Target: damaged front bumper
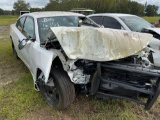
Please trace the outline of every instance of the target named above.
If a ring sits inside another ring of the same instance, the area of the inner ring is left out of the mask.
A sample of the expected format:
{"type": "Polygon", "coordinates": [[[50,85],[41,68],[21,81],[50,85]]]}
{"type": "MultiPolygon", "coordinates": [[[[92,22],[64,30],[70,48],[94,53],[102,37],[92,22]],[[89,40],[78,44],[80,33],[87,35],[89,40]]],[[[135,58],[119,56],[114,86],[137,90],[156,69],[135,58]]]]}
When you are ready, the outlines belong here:
{"type": "Polygon", "coordinates": [[[157,99],[160,93],[160,72],[158,69],[150,68],[143,68],[136,66],[130,66],[122,64],[112,63],[97,63],[97,69],[95,73],[94,74],[91,84],[91,94],[94,95],[99,98],[119,98],[131,100],[140,104],[144,105],[146,110],[150,110],[157,99]]]}

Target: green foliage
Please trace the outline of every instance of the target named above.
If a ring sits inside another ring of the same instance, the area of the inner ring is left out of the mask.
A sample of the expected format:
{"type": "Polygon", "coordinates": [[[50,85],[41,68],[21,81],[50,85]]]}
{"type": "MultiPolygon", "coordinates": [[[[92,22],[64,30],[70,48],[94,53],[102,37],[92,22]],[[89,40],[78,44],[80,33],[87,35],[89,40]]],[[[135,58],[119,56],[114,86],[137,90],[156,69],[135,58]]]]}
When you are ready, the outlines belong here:
{"type": "Polygon", "coordinates": [[[15,1],[13,7],[14,9],[16,14],[19,15],[20,13],[20,11],[25,11],[29,10],[30,6],[30,4],[25,2],[25,0],[18,0],[16,3],[15,1]]]}
{"type": "Polygon", "coordinates": [[[30,12],[34,12],[43,11],[43,9],[39,8],[30,8],[30,12]]]}
{"type": "Polygon", "coordinates": [[[49,3],[43,8],[30,8],[30,4],[25,2],[25,0],[17,0],[17,2],[15,2],[13,6],[14,10],[10,11],[5,11],[1,9],[0,10],[0,15],[15,15],[15,14],[19,15],[21,10],[22,11],[30,10],[30,12],[45,11],[68,11],[74,8],[86,8],[95,10],[96,13],[125,13],[132,14],[140,16],[145,16],[143,15],[150,16],[154,16],[158,15],[157,12],[159,7],[154,5],[148,5],[146,4],[144,5],[134,1],[128,0],[49,0],[49,3]]]}
{"type": "Polygon", "coordinates": [[[12,11],[8,10],[4,10],[4,15],[12,15],[12,11]]]}
{"type": "Polygon", "coordinates": [[[4,10],[0,8],[0,15],[11,15],[11,11],[9,10],[4,10]]]}
{"type": "Polygon", "coordinates": [[[141,16],[145,15],[144,14],[144,6],[140,4],[136,4],[138,3],[133,1],[129,3],[128,7],[130,12],[128,13],[141,16]]]}
{"type": "Polygon", "coordinates": [[[142,16],[144,15],[144,7],[143,5],[133,1],[129,0],[50,0],[48,4],[45,6],[45,10],[62,11],[68,11],[74,8],[89,8],[94,10],[98,13],[128,13],[137,15],[142,16]]]}
{"type": "Polygon", "coordinates": [[[4,10],[0,8],[0,15],[4,15],[4,10]]]}
{"type": "Polygon", "coordinates": [[[146,16],[157,16],[158,15],[157,10],[158,12],[159,7],[154,5],[148,5],[145,10],[146,14],[146,16]]]}

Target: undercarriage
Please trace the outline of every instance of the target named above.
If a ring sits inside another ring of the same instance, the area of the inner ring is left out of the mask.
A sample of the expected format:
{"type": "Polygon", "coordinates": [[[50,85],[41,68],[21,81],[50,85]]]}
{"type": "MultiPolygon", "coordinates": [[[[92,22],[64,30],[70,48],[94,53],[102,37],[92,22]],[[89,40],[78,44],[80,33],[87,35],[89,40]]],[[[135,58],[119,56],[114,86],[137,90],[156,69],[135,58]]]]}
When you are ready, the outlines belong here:
{"type": "Polygon", "coordinates": [[[131,100],[135,102],[139,103],[145,106],[146,111],[147,110],[151,109],[151,108],[157,99],[160,93],[160,72],[159,70],[155,70],[155,68],[143,68],[138,66],[128,65],[113,63],[97,63],[96,71],[95,72],[91,81],[91,95],[94,95],[99,98],[118,98],[131,100]]]}

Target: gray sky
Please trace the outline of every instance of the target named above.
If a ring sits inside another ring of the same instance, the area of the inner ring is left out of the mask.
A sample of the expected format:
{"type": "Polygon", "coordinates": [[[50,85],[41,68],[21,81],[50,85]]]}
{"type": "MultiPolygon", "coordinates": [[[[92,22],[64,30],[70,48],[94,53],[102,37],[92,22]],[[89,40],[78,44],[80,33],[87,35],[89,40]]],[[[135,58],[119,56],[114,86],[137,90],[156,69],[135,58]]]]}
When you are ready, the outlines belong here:
{"type": "MultiPolygon", "coordinates": [[[[13,9],[13,5],[14,1],[18,1],[16,0],[0,0],[0,8],[4,9],[5,10],[12,10],[13,9]]],[[[49,0],[26,0],[26,2],[29,2],[32,8],[33,7],[38,7],[42,8],[43,7],[47,4],[49,0]]],[[[156,5],[160,7],[160,0],[147,0],[148,2],[148,4],[156,5]]],[[[133,0],[131,1],[136,1],[140,3],[145,4],[146,0],[133,0]]],[[[159,12],[160,14],[160,10],[159,8],[159,12]]]]}
{"type": "MultiPolygon", "coordinates": [[[[4,10],[12,10],[13,8],[14,1],[18,1],[16,0],[0,0],[0,8],[2,8],[4,10]]],[[[43,7],[47,4],[49,0],[25,0],[25,1],[30,3],[31,7],[38,7],[42,8],[43,7]]]]}

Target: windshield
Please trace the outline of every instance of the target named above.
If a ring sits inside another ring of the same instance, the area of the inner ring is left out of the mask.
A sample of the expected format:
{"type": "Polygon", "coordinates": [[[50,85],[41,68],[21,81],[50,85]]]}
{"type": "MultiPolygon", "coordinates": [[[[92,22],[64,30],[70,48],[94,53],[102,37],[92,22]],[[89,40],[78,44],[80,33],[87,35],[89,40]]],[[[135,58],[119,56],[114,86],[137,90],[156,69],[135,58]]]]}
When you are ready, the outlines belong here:
{"type": "Polygon", "coordinates": [[[76,16],[58,16],[54,17],[50,17],[38,18],[37,20],[38,24],[39,34],[41,40],[44,41],[44,39],[43,39],[46,34],[48,31],[50,27],[56,27],[63,26],[67,27],[65,26],[70,27],[78,27],[78,19],[80,19],[76,16]]]}
{"type": "Polygon", "coordinates": [[[48,17],[38,18],[37,20],[38,24],[39,34],[41,42],[45,42],[46,40],[46,36],[48,31],[50,27],[61,27],[59,26],[66,27],[74,27],[87,26],[98,27],[98,25],[97,25],[91,20],[86,17],[82,16],[55,16],[53,17],[48,17]]]}
{"type": "Polygon", "coordinates": [[[124,17],[120,17],[120,18],[127,26],[131,31],[142,32],[140,31],[144,28],[151,28],[152,27],[153,29],[153,25],[150,24],[150,23],[139,17],[133,16],[122,16],[124,17]]]}

